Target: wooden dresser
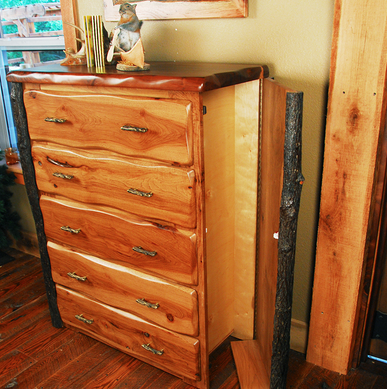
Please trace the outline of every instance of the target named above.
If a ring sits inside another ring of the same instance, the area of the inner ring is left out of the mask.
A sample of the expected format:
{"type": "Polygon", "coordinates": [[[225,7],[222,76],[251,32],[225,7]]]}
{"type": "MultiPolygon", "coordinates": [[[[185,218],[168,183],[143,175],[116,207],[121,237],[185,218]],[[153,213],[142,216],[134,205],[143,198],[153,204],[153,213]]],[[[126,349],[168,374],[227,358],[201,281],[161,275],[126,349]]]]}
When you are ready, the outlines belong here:
{"type": "Polygon", "coordinates": [[[96,74],[84,67],[52,66],[10,73],[8,80],[13,82],[12,100],[18,129],[19,147],[27,190],[36,222],[53,325],[60,327],[64,324],[180,377],[189,384],[204,389],[209,387],[208,356],[230,334],[243,339],[252,339],[262,331],[268,340],[268,354],[272,353],[273,329],[277,272],[279,213],[283,182],[285,103],[287,90],[267,80],[267,67],[225,64],[151,63],[151,71],[127,73],[106,67],[106,73],[96,74]],[[272,171],[268,193],[260,180],[266,172],[272,171]],[[268,119],[263,118],[265,100],[273,102],[267,107],[268,119]],[[267,146],[262,131],[270,133],[267,146]],[[266,314],[270,318],[260,325],[260,321],[266,314]],[[262,151],[262,146],[269,151],[268,158],[262,151]],[[257,261],[260,250],[265,258],[257,261]],[[269,237],[261,235],[267,230],[269,237]]]}

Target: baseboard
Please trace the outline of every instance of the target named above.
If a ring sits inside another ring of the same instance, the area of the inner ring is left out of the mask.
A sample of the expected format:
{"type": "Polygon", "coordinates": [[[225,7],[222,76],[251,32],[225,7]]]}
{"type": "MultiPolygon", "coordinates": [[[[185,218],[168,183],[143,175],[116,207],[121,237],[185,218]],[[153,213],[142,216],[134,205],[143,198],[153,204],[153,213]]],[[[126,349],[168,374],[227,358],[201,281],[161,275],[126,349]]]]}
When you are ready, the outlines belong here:
{"type": "Polygon", "coordinates": [[[21,238],[17,240],[13,240],[11,247],[16,249],[22,252],[33,255],[39,257],[40,255],[37,235],[34,233],[23,231],[21,231],[21,238]]]}
{"type": "Polygon", "coordinates": [[[290,349],[306,354],[308,334],[308,324],[304,322],[298,320],[292,319],[291,322],[290,345],[290,349]]]}

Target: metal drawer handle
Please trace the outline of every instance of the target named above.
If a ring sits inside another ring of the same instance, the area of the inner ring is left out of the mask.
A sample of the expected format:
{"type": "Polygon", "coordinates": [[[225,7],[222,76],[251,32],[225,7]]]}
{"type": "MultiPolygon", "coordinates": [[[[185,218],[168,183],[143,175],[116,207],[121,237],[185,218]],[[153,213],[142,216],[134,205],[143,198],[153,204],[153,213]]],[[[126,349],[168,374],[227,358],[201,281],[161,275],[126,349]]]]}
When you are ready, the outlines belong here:
{"type": "Polygon", "coordinates": [[[163,349],[161,350],[157,350],[151,347],[150,348],[150,344],[142,344],[142,347],[146,350],[151,352],[156,355],[161,355],[159,356],[163,355],[164,351],[163,349]]]}
{"type": "Polygon", "coordinates": [[[45,120],[47,122],[59,123],[63,123],[66,122],[66,119],[60,118],[50,117],[46,117],[45,120]]]}
{"type": "Polygon", "coordinates": [[[79,281],[85,282],[87,278],[87,276],[83,276],[83,277],[76,275],[75,272],[71,272],[67,273],[68,276],[75,279],[79,281]]]}
{"type": "Polygon", "coordinates": [[[136,302],[140,304],[149,308],[156,309],[158,309],[159,305],[158,303],[154,304],[147,302],[144,298],[142,299],[137,299],[136,302]]]}
{"type": "Polygon", "coordinates": [[[139,246],[135,246],[137,247],[133,247],[132,250],[134,250],[136,252],[153,257],[156,256],[157,252],[155,251],[149,251],[145,250],[141,247],[139,246]]]}
{"type": "Polygon", "coordinates": [[[79,315],[75,315],[75,318],[87,324],[93,324],[94,320],[92,319],[87,319],[83,317],[83,314],[79,315]]]}
{"type": "Polygon", "coordinates": [[[54,176],[58,178],[66,179],[70,180],[75,176],[71,175],[67,175],[59,172],[54,172],[53,175],[54,176]]]}
{"type": "Polygon", "coordinates": [[[73,234],[79,234],[81,231],[81,229],[74,229],[68,226],[63,226],[62,225],[61,230],[72,233],[73,234]]]}
{"type": "Polygon", "coordinates": [[[137,127],[128,125],[125,125],[121,127],[121,130],[128,131],[136,132],[145,133],[149,130],[146,128],[137,127]]]}
{"type": "Polygon", "coordinates": [[[50,163],[60,167],[67,168],[73,168],[75,167],[66,163],[62,163],[58,161],[56,161],[47,156],[47,158],[46,156],[48,162],[50,162],[50,163]]]}
{"type": "Polygon", "coordinates": [[[126,191],[129,193],[143,197],[145,197],[149,198],[153,196],[153,193],[151,192],[143,192],[133,188],[131,188],[126,191]]]}

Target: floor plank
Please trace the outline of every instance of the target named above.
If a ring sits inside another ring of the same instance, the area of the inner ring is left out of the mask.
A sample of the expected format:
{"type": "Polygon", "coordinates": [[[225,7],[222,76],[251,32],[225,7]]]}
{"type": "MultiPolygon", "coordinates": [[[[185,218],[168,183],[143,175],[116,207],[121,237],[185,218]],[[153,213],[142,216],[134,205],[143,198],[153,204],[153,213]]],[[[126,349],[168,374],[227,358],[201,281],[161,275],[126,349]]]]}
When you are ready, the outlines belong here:
{"type": "MultiPolygon", "coordinates": [[[[91,346],[87,342],[82,350],[78,350],[78,356],[72,360],[61,369],[44,381],[39,383],[39,388],[59,388],[63,389],[68,388],[84,388],[85,382],[93,380],[93,372],[95,368],[107,358],[108,358],[117,351],[101,343],[97,342],[91,346]]],[[[87,337],[82,335],[83,340],[87,340],[87,337]]]]}
{"type": "Polygon", "coordinates": [[[39,296],[45,295],[45,288],[42,274],[34,274],[34,275],[17,283],[14,288],[8,288],[8,293],[4,294],[4,299],[0,300],[0,319],[7,315],[24,306],[31,302],[39,296]]]}
{"type": "Polygon", "coordinates": [[[310,373],[314,366],[313,364],[306,362],[303,354],[290,350],[290,355],[288,368],[287,383],[287,389],[294,389],[298,388],[303,381],[310,373]]]}
{"type": "Polygon", "coordinates": [[[346,376],[341,376],[336,386],[337,389],[372,389],[376,381],[377,377],[367,372],[357,370],[353,370],[346,376]]]}
{"type": "MultiPolygon", "coordinates": [[[[12,386],[15,387],[25,389],[32,389],[37,386],[44,387],[40,384],[49,378],[54,377],[57,372],[62,369],[97,343],[96,341],[86,336],[78,334],[68,342],[42,358],[28,368],[17,375],[13,380],[17,382],[17,386],[12,386]]],[[[58,382],[58,386],[45,386],[51,389],[61,386],[61,382],[58,382]]]]}
{"type": "Polygon", "coordinates": [[[0,319],[0,341],[3,342],[9,338],[10,339],[21,332],[23,332],[28,329],[30,325],[37,324],[42,319],[50,315],[47,309],[47,299],[45,294],[9,314],[5,316],[0,319]]]}
{"type": "Polygon", "coordinates": [[[117,383],[122,381],[126,376],[130,374],[140,366],[142,362],[125,354],[118,352],[119,353],[106,360],[107,364],[99,364],[97,368],[94,371],[95,374],[94,379],[86,383],[85,384],[84,389],[109,389],[116,388],[117,383]]]}
{"type": "Polygon", "coordinates": [[[4,355],[0,359],[0,385],[4,385],[10,381],[13,381],[15,376],[22,372],[27,370],[28,368],[36,363],[36,360],[35,360],[16,350],[4,355]]]}

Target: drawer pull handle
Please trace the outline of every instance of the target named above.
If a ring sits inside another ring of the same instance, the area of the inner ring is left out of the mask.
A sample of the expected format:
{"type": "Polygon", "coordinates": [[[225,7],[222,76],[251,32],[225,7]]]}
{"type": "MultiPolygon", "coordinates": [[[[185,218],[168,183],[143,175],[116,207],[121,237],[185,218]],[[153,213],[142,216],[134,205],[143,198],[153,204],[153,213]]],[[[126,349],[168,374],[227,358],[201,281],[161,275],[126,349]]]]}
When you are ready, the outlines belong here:
{"type": "Polygon", "coordinates": [[[138,246],[136,247],[134,247],[131,249],[139,253],[153,257],[156,256],[157,252],[155,251],[148,251],[143,249],[142,247],[138,246]]]}
{"type": "Polygon", "coordinates": [[[67,168],[73,168],[75,167],[66,163],[62,163],[58,161],[56,161],[47,156],[47,161],[50,162],[50,163],[60,167],[67,168]]]}
{"type": "Polygon", "coordinates": [[[73,234],[79,234],[81,231],[81,229],[74,229],[68,226],[63,226],[62,225],[61,230],[72,233],[73,234]]]}
{"type": "Polygon", "coordinates": [[[161,355],[159,356],[163,355],[164,351],[165,350],[157,350],[151,347],[150,348],[150,344],[143,344],[142,347],[146,350],[151,352],[156,355],[161,355]]]}
{"type": "Polygon", "coordinates": [[[79,315],[75,315],[75,318],[87,324],[93,324],[94,320],[92,319],[87,319],[83,317],[83,314],[79,315]]]}
{"type": "Polygon", "coordinates": [[[53,175],[54,176],[58,178],[66,179],[70,180],[75,176],[71,175],[67,175],[59,172],[54,172],[53,175]]]}
{"type": "Polygon", "coordinates": [[[129,193],[143,197],[145,197],[149,198],[153,196],[153,193],[151,192],[143,192],[133,188],[131,188],[126,191],[129,193]]]}
{"type": "Polygon", "coordinates": [[[46,122],[61,123],[65,123],[66,121],[66,119],[57,118],[53,117],[46,117],[45,120],[46,122]]]}
{"type": "Polygon", "coordinates": [[[75,272],[71,272],[67,273],[68,276],[75,279],[79,281],[85,282],[87,278],[87,276],[83,276],[83,277],[76,275],[75,272]]]}
{"type": "Polygon", "coordinates": [[[137,127],[128,125],[125,125],[121,127],[121,130],[128,131],[136,132],[145,133],[149,130],[146,128],[137,127]]]}
{"type": "Polygon", "coordinates": [[[144,299],[137,299],[136,302],[149,308],[156,309],[158,309],[159,305],[158,303],[154,304],[148,302],[144,299]]]}

